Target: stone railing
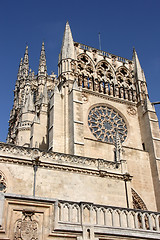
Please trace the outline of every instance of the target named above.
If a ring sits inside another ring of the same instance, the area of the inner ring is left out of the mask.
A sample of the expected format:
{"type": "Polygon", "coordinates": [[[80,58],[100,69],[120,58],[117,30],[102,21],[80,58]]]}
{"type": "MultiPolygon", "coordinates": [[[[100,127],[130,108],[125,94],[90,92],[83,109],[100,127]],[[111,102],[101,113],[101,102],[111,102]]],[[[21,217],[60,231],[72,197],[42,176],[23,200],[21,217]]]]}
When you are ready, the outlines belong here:
{"type": "Polygon", "coordinates": [[[113,57],[117,59],[117,61],[123,62],[124,63],[128,63],[128,61],[132,61],[125,58],[118,56],[112,54],[101,50],[99,50],[95,48],[79,43],[75,43],[79,45],[79,48],[90,52],[95,51],[100,55],[103,56],[110,58],[113,56],[113,57]]]}
{"type": "Polygon", "coordinates": [[[58,223],[62,225],[64,224],[79,225],[85,225],[104,228],[116,228],[129,229],[149,231],[153,231],[160,232],[160,213],[154,212],[145,211],[130,209],[115,207],[96,205],[89,203],[79,203],[59,201],[57,207],[58,223]]]}
{"type": "MultiPolygon", "coordinates": [[[[71,233],[75,240],[91,240],[106,239],[107,235],[117,239],[117,236],[122,237],[126,237],[125,239],[135,238],[136,239],[160,239],[160,213],[156,212],[144,211],[110,206],[98,205],[92,203],[80,202],[73,202],[47,198],[12,194],[8,193],[0,193],[0,239],[13,239],[13,237],[9,238],[1,238],[3,232],[9,233],[11,229],[17,230],[14,225],[17,220],[20,222],[24,221],[24,216],[25,213],[30,214],[30,218],[25,219],[28,224],[31,224],[32,218],[39,222],[38,227],[39,231],[43,230],[42,236],[45,232],[46,224],[48,221],[48,228],[51,236],[53,234],[62,234],[71,233]],[[13,220],[8,216],[14,216],[13,220]],[[12,213],[17,211],[17,215],[12,213]]],[[[46,234],[45,237],[42,239],[48,239],[46,234]]],[[[21,224],[19,226],[18,231],[20,231],[21,224]]]]}

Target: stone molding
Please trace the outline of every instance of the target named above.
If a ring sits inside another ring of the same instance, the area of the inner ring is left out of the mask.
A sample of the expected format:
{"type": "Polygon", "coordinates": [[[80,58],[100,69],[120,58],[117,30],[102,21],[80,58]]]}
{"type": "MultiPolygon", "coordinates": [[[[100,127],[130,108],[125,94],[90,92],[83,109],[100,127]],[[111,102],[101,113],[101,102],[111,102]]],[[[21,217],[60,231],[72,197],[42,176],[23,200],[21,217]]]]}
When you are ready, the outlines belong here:
{"type": "Polygon", "coordinates": [[[33,159],[38,157],[40,161],[39,167],[43,168],[66,171],[76,172],[76,173],[93,175],[102,177],[106,177],[119,179],[124,180],[124,174],[122,170],[124,166],[124,161],[120,162],[116,162],[108,161],[101,159],[97,159],[78,156],[60,153],[40,151],[39,149],[34,149],[12,145],[10,144],[0,143],[0,162],[18,164],[22,165],[33,166],[33,159]]]}
{"type": "Polygon", "coordinates": [[[132,106],[136,107],[137,105],[137,103],[135,102],[130,101],[121,99],[119,98],[113,97],[108,95],[102,94],[101,93],[92,91],[88,89],[82,88],[82,92],[90,94],[94,96],[96,96],[103,99],[109,100],[113,102],[116,102],[124,104],[131,106],[132,106]]]}

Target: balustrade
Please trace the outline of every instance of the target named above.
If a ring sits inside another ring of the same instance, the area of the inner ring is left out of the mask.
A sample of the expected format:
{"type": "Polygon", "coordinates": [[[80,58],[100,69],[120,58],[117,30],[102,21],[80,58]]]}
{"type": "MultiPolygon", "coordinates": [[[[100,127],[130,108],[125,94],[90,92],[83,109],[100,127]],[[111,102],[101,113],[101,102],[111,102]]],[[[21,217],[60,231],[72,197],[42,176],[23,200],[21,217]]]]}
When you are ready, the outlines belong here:
{"type": "Polygon", "coordinates": [[[100,55],[110,58],[113,57],[118,59],[116,60],[124,63],[128,63],[128,59],[122,57],[116,56],[107,52],[100,50],[97,49],[86,45],[80,43],[80,44],[78,43],[76,44],[79,44],[79,48],[83,50],[91,52],[92,51],[96,52],[100,55]]]}
{"type": "Polygon", "coordinates": [[[160,213],[154,212],[144,211],[138,210],[113,207],[99,205],[95,205],[91,203],[81,203],[67,202],[59,201],[58,206],[58,223],[86,225],[91,225],[99,227],[105,227],[129,229],[142,230],[149,231],[160,231],[160,213]]]}

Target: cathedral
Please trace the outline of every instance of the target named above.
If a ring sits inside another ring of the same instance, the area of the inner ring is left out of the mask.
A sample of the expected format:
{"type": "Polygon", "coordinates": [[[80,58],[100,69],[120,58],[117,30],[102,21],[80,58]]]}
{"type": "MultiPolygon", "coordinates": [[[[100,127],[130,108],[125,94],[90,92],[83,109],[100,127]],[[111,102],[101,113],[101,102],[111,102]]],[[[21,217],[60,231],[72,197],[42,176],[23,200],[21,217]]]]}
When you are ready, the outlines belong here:
{"type": "Polygon", "coordinates": [[[31,70],[29,65],[28,46],[26,46],[24,57],[21,59],[14,91],[14,98],[13,107],[10,114],[8,135],[6,143],[0,142],[0,240],[95,240],[160,239],[160,137],[158,120],[154,106],[149,99],[146,80],[136,50],[133,48],[133,56],[131,60],[76,42],[73,39],[68,21],[66,24],[58,62],[58,77],[54,73],[48,75],[47,70],[45,48],[43,41],[40,54],[38,73],[36,74],[31,70]]]}

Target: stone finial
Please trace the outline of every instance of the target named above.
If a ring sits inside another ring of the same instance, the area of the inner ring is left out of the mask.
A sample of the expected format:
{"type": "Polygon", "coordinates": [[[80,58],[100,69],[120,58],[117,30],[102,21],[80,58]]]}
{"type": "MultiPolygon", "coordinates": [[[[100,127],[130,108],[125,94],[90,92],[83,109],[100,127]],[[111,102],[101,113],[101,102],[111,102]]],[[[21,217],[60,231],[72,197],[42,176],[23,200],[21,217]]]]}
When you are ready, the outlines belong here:
{"type": "Polygon", "coordinates": [[[41,52],[40,55],[39,66],[38,75],[45,75],[45,77],[47,73],[46,58],[44,45],[44,42],[42,42],[41,52]]]}
{"type": "Polygon", "coordinates": [[[61,52],[59,60],[66,59],[64,58],[69,58],[74,59],[74,44],[72,35],[70,27],[68,21],[67,22],[65,28],[63,39],[61,50],[61,52]]]}

